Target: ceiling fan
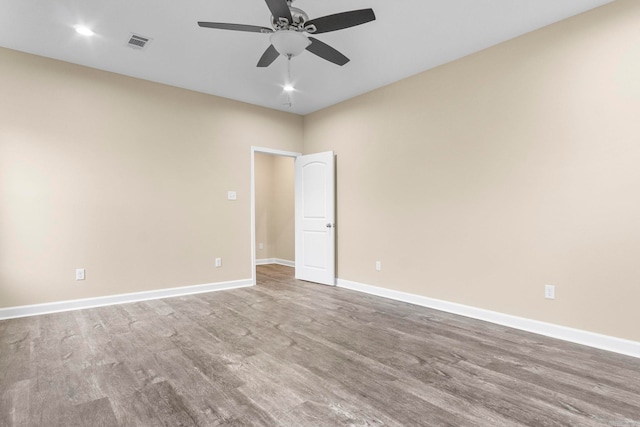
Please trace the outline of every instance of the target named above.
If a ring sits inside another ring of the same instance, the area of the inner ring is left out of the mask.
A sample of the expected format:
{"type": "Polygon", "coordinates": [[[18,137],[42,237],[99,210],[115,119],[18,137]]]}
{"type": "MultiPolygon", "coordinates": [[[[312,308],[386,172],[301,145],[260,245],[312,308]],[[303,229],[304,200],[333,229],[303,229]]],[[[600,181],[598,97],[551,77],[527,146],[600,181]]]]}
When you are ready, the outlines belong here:
{"type": "Polygon", "coordinates": [[[272,28],[251,25],[211,22],[198,22],[199,27],[269,34],[271,43],[258,62],[257,67],[267,67],[276,60],[281,53],[289,59],[305,50],[335,64],[342,66],[349,62],[348,58],[332,47],[309,35],[319,34],[343,29],[363,24],[375,20],[375,15],[372,9],[361,9],[329,15],[310,20],[305,12],[291,5],[293,0],[264,0],[272,14],[271,23],[272,28]]]}

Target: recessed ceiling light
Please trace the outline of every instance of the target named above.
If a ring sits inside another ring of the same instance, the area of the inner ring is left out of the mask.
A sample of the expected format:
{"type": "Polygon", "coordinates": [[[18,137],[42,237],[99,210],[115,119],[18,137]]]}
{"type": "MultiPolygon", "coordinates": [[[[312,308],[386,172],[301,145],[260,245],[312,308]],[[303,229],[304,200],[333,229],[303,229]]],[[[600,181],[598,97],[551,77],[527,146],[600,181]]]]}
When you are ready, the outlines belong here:
{"type": "Polygon", "coordinates": [[[288,84],[283,87],[283,88],[285,91],[290,92],[294,91],[295,89],[292,84],[288,84]]]}
{"type": "Polygon", "coordinates": [[[85,26],[76,26],[75,28],[76,32],[82,35],[87,36],[93,36],[95,33],[89,28],[85,26]]]}

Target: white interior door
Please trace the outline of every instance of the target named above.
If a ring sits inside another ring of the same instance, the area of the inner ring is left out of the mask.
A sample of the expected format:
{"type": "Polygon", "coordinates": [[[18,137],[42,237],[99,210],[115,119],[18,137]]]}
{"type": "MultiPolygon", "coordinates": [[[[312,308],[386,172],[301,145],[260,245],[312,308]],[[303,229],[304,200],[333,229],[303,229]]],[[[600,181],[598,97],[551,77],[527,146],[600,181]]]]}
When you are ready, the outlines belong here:
{"type": "Polygon", "coordinates": [[[297,157],[295,161],[295,278],[328,285],[335,285],[335,167],[334,154],[332,151],[297,157]]]}

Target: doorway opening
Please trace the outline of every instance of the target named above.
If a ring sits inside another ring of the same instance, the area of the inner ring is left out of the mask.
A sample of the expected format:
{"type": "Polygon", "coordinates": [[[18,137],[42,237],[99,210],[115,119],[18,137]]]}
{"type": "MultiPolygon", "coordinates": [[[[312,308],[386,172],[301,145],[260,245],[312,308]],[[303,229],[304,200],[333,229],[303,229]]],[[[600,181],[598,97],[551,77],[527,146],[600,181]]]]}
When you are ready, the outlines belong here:
{"type": "Polygon", "coordinates": [[[251,234],[252,276],[253,284],[256,284],[256,265],[278,264],[291,267],[295,266],[295,225],[294,160],[302,153],[283,151],[257,147],[251,147],[251,234]]]}

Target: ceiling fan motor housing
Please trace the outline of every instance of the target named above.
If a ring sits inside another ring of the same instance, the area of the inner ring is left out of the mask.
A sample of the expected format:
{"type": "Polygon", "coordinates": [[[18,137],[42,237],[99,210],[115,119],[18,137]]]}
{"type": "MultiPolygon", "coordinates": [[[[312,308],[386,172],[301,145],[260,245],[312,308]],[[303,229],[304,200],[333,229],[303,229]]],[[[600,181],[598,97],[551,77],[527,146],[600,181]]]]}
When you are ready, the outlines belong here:
{"type": "Polygon", "coordinates": [[[290,22],[285,18],[276,18],[272,16],[272,26],[276,31],[281,30],[307,31],[304,25],[309,19],[308,15],[305,12],[298,8],[290,6],[289,2],[289,9],[294,22],[290,22]]]}

